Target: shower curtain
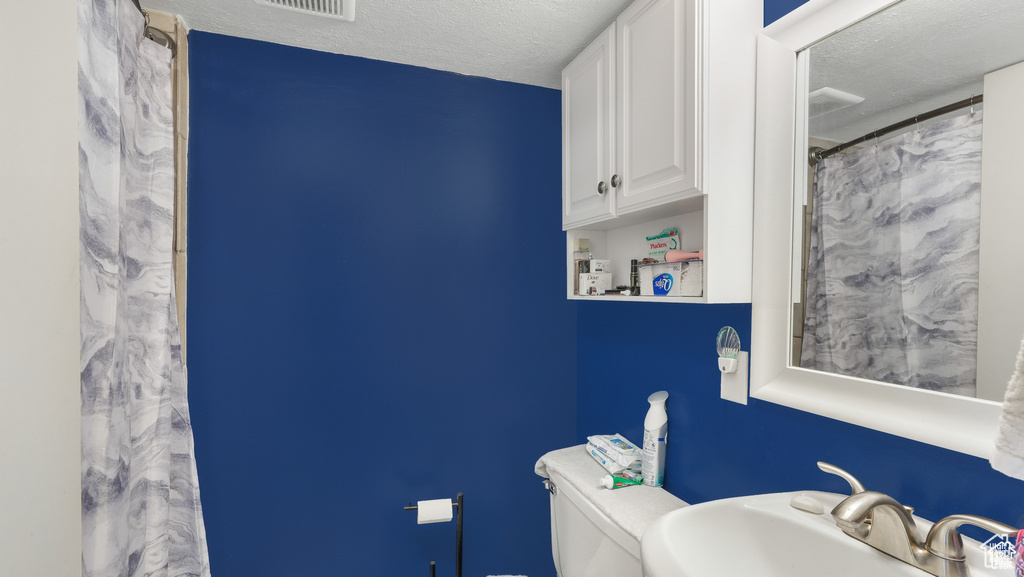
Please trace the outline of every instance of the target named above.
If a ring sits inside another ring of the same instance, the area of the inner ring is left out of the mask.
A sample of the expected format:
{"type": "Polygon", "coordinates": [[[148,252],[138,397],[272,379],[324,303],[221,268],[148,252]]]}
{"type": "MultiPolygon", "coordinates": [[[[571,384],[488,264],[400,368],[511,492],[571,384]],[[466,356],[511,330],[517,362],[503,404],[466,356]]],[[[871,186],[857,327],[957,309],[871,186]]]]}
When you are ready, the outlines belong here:
{"type": "Polygon", "coordinates": [[[806,312],[801,361],[802,367],[891,383],[970,396],[976,395],[977,316],[982,116],[981,111],[936,123],[840,157],[830,157],[819,163],[816,173],[806,291],[806,312]]]}
{"type": "Polygon", "coordinates": [[[177,576],[206,576],[210,575],[186,394],[186,382],[176,319],[172,266],[173,196],[173,130],[170,51],[143,37],[144,19],[129,0],[79,0],[80,223],[82,372],[82,572],[84,577],[177,576]]]}

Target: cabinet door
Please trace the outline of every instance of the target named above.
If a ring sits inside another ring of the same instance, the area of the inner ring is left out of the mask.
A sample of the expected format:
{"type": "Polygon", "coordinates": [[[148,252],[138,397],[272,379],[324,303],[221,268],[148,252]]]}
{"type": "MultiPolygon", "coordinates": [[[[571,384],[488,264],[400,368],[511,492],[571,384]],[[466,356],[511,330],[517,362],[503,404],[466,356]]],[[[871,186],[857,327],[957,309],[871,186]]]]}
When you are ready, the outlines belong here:
{"type": "Polygon", "coordinates": [[[622,181],[617,191],[616,209],[621,214],[654,206],[677,199],[699,194],[699,130],[697,119],[700,86],[697,80],[697,28],[696,0],[638,0],[617,18],[618,38],[617,126],[620,137],[617,164],[622,181]]]}
{"type": "Polygon", "coordinates": [[[563,162],[563,230],[606,219],[614,214],[614,190],[609,183],[613,172],[614,151],[615,93],[615,25],[613,24],[568,66],[562,73],[563,162]]]}

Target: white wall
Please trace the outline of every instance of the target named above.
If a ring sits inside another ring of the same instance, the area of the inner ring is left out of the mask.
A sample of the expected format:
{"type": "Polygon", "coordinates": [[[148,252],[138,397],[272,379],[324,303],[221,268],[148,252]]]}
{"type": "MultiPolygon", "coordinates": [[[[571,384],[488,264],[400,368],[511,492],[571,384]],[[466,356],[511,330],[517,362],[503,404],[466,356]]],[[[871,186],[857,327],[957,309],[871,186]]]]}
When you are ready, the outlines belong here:
{"type": "Polygon", "coordinates": [[[0,20],[5,28],[0,35],[0,333],[0,571],[3,575],[60,577],[81,573],[79,320],[77,44],[77,0],[0,1],[0,20]]]}
{"type": "Polygon", "coordinates": [[[1024,62],[986,75],[984,83],[984,114],[979,296],[978,375],[978,397],[998,401],[1003,399],[1006,385],[1012,375],[1024,330],[1024,308],[1021,297],[1024,280],[1024,232],[1020,219],[1024,212],[1024,193],[1021,188],[1024,177],[1024,141],[1020,138],[1024,131],[1024,110],[1021,106],[1020,95],[1024,93],[1024,62]]]}

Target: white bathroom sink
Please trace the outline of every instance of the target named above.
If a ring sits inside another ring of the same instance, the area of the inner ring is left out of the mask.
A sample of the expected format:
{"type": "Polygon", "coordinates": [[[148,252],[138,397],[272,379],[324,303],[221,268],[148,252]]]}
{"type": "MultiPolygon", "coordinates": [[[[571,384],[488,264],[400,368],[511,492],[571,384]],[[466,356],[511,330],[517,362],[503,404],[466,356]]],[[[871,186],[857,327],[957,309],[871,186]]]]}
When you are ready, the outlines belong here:
{"type": "MultiPolygon", "coordinates": [[[[848,577],[870,575],[925,577],[928,573],[897,560],[845,534],[836,525],[829,512],[847,495],[809,491],[802,492],[758,495],[715,501],[683,508],[664,515],[651,524],[642,536],[641,559],[644,577],[714,577],[755,575],[759,577],[792,577],[815,576],[848,577]],[[803,495],[821,502],[823,514],[814,514],[793,508],[790,503],[796,495],[803,495]]],[[[964,544],[971,577],[1008,577],[1013,570],[988,568],[979,543],[965,537],[964,544]]],[[[920,531],[925,534],[933,523],[914,517],[920,531]]]]}

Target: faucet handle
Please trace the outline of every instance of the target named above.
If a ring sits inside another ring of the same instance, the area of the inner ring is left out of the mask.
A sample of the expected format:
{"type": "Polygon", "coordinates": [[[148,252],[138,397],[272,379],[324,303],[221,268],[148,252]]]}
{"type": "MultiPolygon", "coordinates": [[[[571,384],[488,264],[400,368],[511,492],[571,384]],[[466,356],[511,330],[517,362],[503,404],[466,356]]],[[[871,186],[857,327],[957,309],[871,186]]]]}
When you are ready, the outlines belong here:
{"type": "Polygon", "coordinates": [[[1016,535],[1019,530],[997,521],[973,515],[951,515],[935,523],[929,532],[926,539],[926,549],[932,554],[943,559],[953,561],[962,561],[966,558],[963,548],[962,538],[957,529],[964,524],[969,524],[986,530],[997,535],[1016,535]]]}
{"type": "Polygon", "coordinates": [[[865,492],[866,490],[862,483],[858,480],[850,473],[836,466],[820,461],[816,463],[820,470],[824,472],[836,475],[847,481],[851,487],[851,495],[854,494],[865,492]]]}

